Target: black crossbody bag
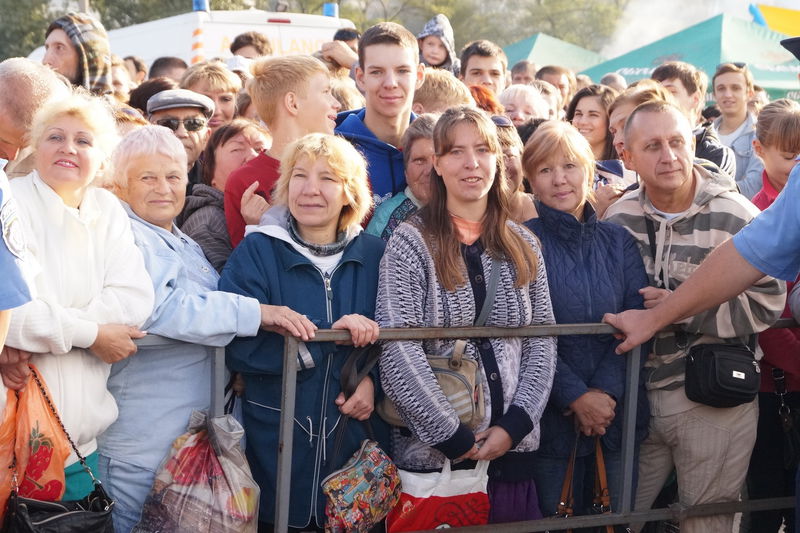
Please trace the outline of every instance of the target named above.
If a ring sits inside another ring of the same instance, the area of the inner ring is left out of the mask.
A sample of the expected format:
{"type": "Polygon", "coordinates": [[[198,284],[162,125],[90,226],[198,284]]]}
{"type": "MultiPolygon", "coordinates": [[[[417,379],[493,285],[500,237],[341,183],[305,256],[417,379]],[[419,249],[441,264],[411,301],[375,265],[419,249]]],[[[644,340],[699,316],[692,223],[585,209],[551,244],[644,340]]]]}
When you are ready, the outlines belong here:
{"type": "MultiPolygon", "coordinates": [[[[709,406],[722,408],[738,406],[753,401],[760,388],[760,368],[755,358],[755,347],[756,335],[751,335],[749,345],[741,343],[718,343],[693,345],[686,354],[685,380],[685,392],[688,399],[709,406]]],[[[655,230],[652,220],[645,217],[651,253],[654,261],[656,257],[655,230]]],[[[665,282],[662,282],[663,288],[669,289],[665,282]]]]}

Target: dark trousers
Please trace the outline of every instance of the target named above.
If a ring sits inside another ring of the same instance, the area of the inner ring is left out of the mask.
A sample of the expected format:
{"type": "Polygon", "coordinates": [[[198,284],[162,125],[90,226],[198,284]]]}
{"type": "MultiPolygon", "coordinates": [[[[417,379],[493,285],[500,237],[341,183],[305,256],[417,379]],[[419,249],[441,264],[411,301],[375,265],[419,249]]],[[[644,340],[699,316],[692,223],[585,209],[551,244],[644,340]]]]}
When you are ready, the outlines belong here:
{"type": "MultiPolygon", "coordinates": [[[[759,392],[759,415],[756,442],[752,453],[746,482],[750,500],[766,498],[793,496],[795,492],[796,469],[785,469],[783,463],[783,431],[778,413],[779,401],[775,393],[759,392]]],[[[776,533],[784,521],[786,525],[786,533],[795,532],[795,512],[791,509],[764,511],[751,513],[749,532],[755,533],[776,533]]],[[[800,409],[800,393],[792,392],[785,396],[786,403],[794,409],[800,409]]]]}

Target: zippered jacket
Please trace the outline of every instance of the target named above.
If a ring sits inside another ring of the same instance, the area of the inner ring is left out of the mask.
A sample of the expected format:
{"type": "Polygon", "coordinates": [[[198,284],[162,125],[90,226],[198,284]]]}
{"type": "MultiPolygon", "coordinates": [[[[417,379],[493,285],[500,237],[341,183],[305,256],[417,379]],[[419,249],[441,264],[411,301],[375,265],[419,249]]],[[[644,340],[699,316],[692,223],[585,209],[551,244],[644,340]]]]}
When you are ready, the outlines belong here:
{"type": "MultiPolygon", "coordinates": [[[[600,323],[604,314],[643,308],[643,298],[639,292],[649,282],[636,241],[619,225],[597,220],[591,205],[587,203],[584,209],[584,222],[578,221],[573,215],[537,202],[539,217],[525,223],[541,240],[555,320],[557,324],[600,323]]],[[[562,335],[558,337],[558,358],[553,388],[541,422],[541,443],[537,454],[550,457],[569,457],[575,441],[575,429],[572,416],[564,416],[571,403],[591,389],[601,390],[616,399],[615,418],[602,438],[607,449],[621,450],[626,374],[626,358],[615,354],[615,348],[619,343],[611,334],[600,335],[562,335]]],[[[637,439],[644,439],[649,418],[646,393],[642,382],[637,413],[637,439]]],[[[579,446],[579,456],[594,454],[594,438],[583,436],[579,446]]]]}
{"type": "MultiPolygon", "coordinates": [[[[375,135],[363,122],[366,114],[366,107],[359,110],[341,112],[337,117],[335,133],[345,138],[359,150],[367,161],[369,180],[375,208],[388,199],[404,190],[406,186],[405,169],[402,152],[397,148],[379,139],[375,135]]],[[[410,119],[412,123],[416,117],[412,112],[410,119]]]]}
{"type": "MultiPolygon", "coordinates": [[[[286,208],[278,205],[269,210],[259,226],[250,226],[244,240],[235,249],[222,273],[219,286],[222,290],[253,297],[263,304],[288,307],[306,316],[321,329],[325,329],[344,315],[356,313],[370,318],[374,316],[379,264],[384,248],[382,239],[352,229],[348,233],[350,241],[337,265],[327,277],[306,257],[297,250],[286,229],[286,208]]],[[[297,383],[292,463],[289,526],[299,528],[305,527],[315,516],[317,525],[323,526],[325,521],[325,500],[319,485],[325,476],[342,466],[359,447],[366,434],[362,423],[349,420],[340,453],[333,457],[336,429],[343,419],[334,401],[340,392],[340,370],[351,348],[330,343],[303,343],[298,355],[299,369],[297,383]]],[[[226,361],[231,371],[241,373],[245,382],[243,401],[244,425],[248,442],[246,452],[254,478],[261,487],[260,522],[274,523],[274,505],[277,482],[277,457],[281,401],[284,340],[279,334],[261,330],[256,337],[235,339],[228,345],[226,361]]],[[[380,442],[389,433],[386,427],[374,413],[370,422],[380,442]]],[[[376,368],[373,375],[376,393],[379,389],[376,368]]]]}
{"type": "MultiPolygon", "coordinates": [[[[731,237],[758,215],[758,209],[740,194],[725,189],[705,167],[694,164],[695,191],[693,202],[686,211],[669,220],[656,211],[646,194],[646,185],[625,194],[606,211],[605,219],[624,226],[638,242],[651,285],[674,290],[692,274],[713,249],[731,237]],[[655,257],[651,250],[646,223],[647,218],[653,223],[655,257]]],[[[738,342],[748,343],[750,335],[767,329],[779,318],[785,303],[785,283],[766,275],[746,291],[725,303],[693,316],[684,322],[686,334],[660,333],[654,338],[653,351],[646,365],[650,371],[647,380],[651,413],[655,416],[665,416],[684,412],[699,405],[685,398],[684,382],[686,353],[692,345],[700,343],[738,342]]]]}
{"type": "MultiPolygon", "coordinates": [[[[752,142],[756,137],[756,118],[748,112],[744,128],[739,136],[733,140],[730,146],[734,153],[736,161],[735,168],[735,179],[740,193],[750,200],[761,188],[761,174],[763,170],[763,162],[755,153],[752,142]]],[[[717,118],[712,124],[718,133],[721,122],[721,118],[717,118]]]]}

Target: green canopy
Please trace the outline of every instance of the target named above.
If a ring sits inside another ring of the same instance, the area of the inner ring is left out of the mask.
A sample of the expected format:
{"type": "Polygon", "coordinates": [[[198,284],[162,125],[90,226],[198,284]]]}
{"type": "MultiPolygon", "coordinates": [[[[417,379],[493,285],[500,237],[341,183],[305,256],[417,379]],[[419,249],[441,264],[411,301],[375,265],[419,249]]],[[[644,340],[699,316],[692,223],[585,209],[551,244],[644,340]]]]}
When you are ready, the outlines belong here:
{"type": "Polygon", "coordinates": [[[537,33],[527,38],[507,46],[503,49],[509,61],[509,68],[519,61],[526,59],[532,61],[539,67],[547,65],[560,65],[578,71],[589,67],[603,61],[603,57],[596,53],[573,44],[553,37],[543,33],[537,33]]]}
{"type": "Polygon", "coordinates": [[[719,64],[727,62],[745,62],[751,71],[757,84],[765,88],[772,98],[797,97],[800,86],[797,76],[800,71],[800,63],[778,43],[787,36],[746,20],[721,14],[628,53],[582,71],[597,82],[605,73],[618,72],[630,82],[650,76],[654,68],[667,61],[682,61],[695,65],[711,77],[719,64]]]}

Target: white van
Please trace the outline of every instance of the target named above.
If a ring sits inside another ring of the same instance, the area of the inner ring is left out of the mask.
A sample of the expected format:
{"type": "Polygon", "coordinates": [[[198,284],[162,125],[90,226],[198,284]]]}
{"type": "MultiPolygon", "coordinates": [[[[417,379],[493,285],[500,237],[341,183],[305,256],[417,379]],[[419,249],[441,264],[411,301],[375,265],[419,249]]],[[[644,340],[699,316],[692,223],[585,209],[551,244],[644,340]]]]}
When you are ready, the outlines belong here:
{"type": "MultiPolygon", "coordinates": [[[[159,56],[176,56],[191,64],[207,59],[218,57],[226,58],[231,56],[229,48],[235,36],[248,31],[257,31],[266,35],[271,42],[275,55],[310,54],[319,50],[323,42],[330,41],[339,28],[354,28],[353,23],[346,19],[318,15],[271,12],[253,9],[241,10],[197,11],[108,31],[112,52],[122,57],[130,55],[140,56],[149,66],[159,56]]],[[[39,61],[44,57],[44,47],[40,46],[28,56],[32,59],[39,61]]]]}

